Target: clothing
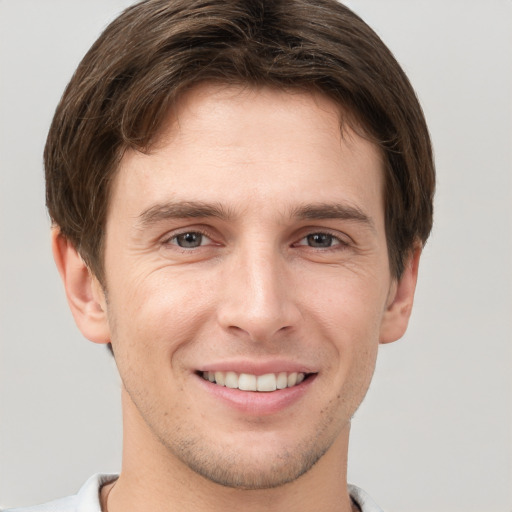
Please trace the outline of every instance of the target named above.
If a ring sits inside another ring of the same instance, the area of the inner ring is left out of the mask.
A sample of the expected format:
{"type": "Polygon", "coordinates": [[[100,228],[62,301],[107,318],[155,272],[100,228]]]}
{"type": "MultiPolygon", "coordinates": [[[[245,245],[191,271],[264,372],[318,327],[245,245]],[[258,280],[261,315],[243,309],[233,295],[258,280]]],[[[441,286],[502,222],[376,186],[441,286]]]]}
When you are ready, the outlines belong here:
{"type": "MultiPolygon", "coordinates": [[[[91,477],[82,487],[76,495],[63,498],[44,504],[29,507],[4,510],[3,512],[101,512],[99,497],[99,492],[102,486],[116,479],[118,475],[106,475],[98,474],[91,477]]],[[[383,512],[363,490],[350,484],[348,487],[350,495],[355,503],[358,505],[362,512],[383,512]]]]}
{"type": "Polygon", "coordinates": [[[5,510],[2,512],[101,512],[101,508],[99,498],[99,491],[102,486],[116,479],[118,475],[110,474],[96,474],[87,480],[76,495],[71,496],[59,499],[43,504],[34,506],[5,510]]]}
{"type": "Polygon", "coordinates": [[[352,499],[359,507],[362,512],[383,512],[382,510],[365,491],[358,487],[354,485],[349,484],[348,487],[349,493],[352,499]]]}

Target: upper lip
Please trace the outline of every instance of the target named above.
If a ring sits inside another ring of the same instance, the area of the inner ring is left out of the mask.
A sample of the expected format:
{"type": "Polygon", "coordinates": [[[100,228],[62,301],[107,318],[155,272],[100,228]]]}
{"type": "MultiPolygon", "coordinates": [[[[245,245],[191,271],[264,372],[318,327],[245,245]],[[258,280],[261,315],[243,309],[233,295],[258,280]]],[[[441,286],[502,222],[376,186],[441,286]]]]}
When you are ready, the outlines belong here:
{"type": "Polygon", "coordinates": [[[274,359],[266,361],[245,360],[227,360],[208,363],[200,366],[195,369],[199,372],[213,371],[227,372],[231,371],[239,374],[244,373],[258,376],[273,373],[277,374],[281,372],[285,372],[290,373],[294,372],[301,373],[317,373],[318,369],[310,365],[299,363],[284,359],[274,359]]]}

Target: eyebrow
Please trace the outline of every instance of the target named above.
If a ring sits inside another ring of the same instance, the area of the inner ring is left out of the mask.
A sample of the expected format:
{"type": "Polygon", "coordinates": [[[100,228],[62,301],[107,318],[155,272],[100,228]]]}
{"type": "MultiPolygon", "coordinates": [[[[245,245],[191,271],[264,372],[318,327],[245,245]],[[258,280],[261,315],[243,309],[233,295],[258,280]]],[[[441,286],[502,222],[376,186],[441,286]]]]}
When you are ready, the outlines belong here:
{"type": "MultiPolygon", "coordinates": [[[[159,222],[171,219],[198,218],[217,218],[223,220],[228,220],[235,217],[234,213],[220,203],[209,203],[198,201],[183,201],[178,202],[168,202],[154,205],[141,213],[136,220],[139,228],[143,229],[159,222]]],[[[301,220],[318,220],[337,219],[353,221],[366,225],[374,231],[375,226],[371,218],[366,214],[359,207],[334,203],[315,203],[296,207],[291,210],[289,216],[301,220]]]]}
{"type": "Polygon", "coordinates": [[[168,202],[152,206],[143,212],[138,216],[137,223],[139,227],[144,228],[156,223],[170,219],[199,218],[215,217],[224,220],[233,216],[221,203],[208,203],[192,201],[186,201],[184,202],[168,202]]]}
{"type": "Polygon", "coordinates": [[[373,220],[362,210],[356,206],[347,205],[335,203],[319,203],[317,204],[310,204],[298,207],[292,210],[292,217],[294,217],[305,220],[316,220],[337,219],[353,221],[366,225],[373,230],[375,230],[375,226],[373,220]]]}

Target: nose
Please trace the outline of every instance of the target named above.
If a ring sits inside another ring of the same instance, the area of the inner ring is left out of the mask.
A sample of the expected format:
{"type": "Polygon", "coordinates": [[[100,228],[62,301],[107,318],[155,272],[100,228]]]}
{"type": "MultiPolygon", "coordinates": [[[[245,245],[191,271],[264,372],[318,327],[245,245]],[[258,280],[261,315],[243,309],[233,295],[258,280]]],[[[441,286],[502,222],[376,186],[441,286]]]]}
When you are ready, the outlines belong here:
{"type": "Polygon", "coordinates": [[[256,342],[267,342],[273,340],[276,335],[291,331],[297,326],[301,316],[296,300],[293,273],[278,250],[266,249],[257,250],[253,249],[238,253],[225,268],[222,301],[218,308],[218,320],[222,327],[238,335],[256,342]]]}

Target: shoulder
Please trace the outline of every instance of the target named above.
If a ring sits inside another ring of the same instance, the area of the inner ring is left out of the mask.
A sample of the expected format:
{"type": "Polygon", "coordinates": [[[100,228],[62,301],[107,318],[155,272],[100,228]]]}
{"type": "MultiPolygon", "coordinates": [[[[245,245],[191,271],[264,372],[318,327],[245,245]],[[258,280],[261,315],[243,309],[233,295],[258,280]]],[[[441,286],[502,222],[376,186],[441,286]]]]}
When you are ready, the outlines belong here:
{"type": "Polygon", "coordinates": [[[87,480],[78,493],[72,496],[67,497],[55,500],[44,504],[20,508],[3,510],[3,512],[101,512],[99,497],[99,491],[103,485],[117,478],[117,475],[109,474],[96,474],[87,480]]]}
{"type": "Polygon", "coordinates": [[[362,512],[384,512],[364,490],[354,485],[349,484],[348,487],[349,493],[352,499],[359,507],[362,512]]]}

